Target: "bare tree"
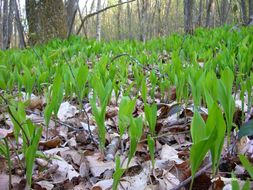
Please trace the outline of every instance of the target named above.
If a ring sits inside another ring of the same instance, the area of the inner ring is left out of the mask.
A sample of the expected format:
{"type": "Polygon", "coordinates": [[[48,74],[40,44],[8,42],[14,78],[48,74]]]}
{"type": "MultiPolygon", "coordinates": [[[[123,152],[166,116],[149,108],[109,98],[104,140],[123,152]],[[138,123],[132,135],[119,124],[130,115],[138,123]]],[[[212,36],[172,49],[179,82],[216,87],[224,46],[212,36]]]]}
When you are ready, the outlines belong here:
{"type": "Polygon", "coordinates": [[[194,0],[184,0],[184,27],[185,33],[189,34],[193,33],[193,14],[194,0]]]}
{"type": "MultiPolygon", "coordinates": [[[[96,39],[97,41],[101,41],[101,14],[99,13],[97,14],[96,23],[96,39]]],[[[97,12],[101,10],[101,0],[97,0],[97,12]]]]}

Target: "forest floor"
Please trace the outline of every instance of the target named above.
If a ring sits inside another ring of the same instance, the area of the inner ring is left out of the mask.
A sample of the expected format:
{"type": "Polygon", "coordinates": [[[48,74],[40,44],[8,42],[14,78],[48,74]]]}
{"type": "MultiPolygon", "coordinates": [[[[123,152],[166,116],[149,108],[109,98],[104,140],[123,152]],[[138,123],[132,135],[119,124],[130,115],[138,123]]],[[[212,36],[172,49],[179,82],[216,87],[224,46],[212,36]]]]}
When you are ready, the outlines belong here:
{"type": "Polygon", "coordinates": [[[175,34],[167,38],[155,39],[146,43],[131,41],[96,42],[74,37],[67,41],[54,40],[46,45],[23,50],[10,50],[0,52],[0,165],[0,189],[33,189],[40,190],[65,189],[84,190],[89,189],[98,190],[115,189],[142,190],[155,189],[159,190],[174,189],[247,189],[253,189],[253,103],[253,28],[232,29],[228,27],[210,30],[198,29],[193,36],[184,36],[175,34]]]}

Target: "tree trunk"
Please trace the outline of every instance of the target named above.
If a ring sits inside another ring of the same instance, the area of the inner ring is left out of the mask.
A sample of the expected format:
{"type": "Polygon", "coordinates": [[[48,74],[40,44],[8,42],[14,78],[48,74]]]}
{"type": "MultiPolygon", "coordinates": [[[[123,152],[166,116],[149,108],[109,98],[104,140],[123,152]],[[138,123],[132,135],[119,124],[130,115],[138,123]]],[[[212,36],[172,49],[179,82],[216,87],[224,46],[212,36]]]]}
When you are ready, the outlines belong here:
{"type": "Polygon", "coordinates": [[[3,42],[2,43],[2,49],[6,49],[7,48],[8,38],[8,12],[9,2],[8,0],[4,0],[3,7],[3,19],[2,38],[3,42]]]}
{"type": "Polygon", "coordinates": [[[132,21],[132,17],[131,14],[132,16],[132,11],[130,5],[131,4],[127,4],[127,8],[128,22],[128,31],[129,39],[132,39],[133,38],[132,33],[132,24],[131,19],[132,21]]]}
{"type": "Polygon", "coordinates": [[[169,34],[169,17],[171,4],[171,0],[167,0],[166,9],[165,7],[165,12],[164,27],[165,29],[164,34],[169,34]]]}
{"type": "MultiPolygon", "coordinates": [[[[118,29],[117,27],[118,32],[117,30],[118,35],[118,39],[122,40],[120,39],[122,39],[121,28],[121,20],[122,6],[119,6],[118,8],[117,21],[117,25],[118,29]]],[[[118,0],[119,5],[121,2],[122,4],[122,0],[118,0]]]]}
{"type": "Polygon", "coordinates": [[[185,33],[190,34],[194,33],[193,32],[193,14],[194,0],[184,0],[184,29],[185,33]]]}
{"type": "Polygon", "coordinates": [[[209,1],[207,5],[207,9],[206,16],[207,14],[206,21],[206,27],[210,27],[212,26],[213,28],[214,24],[214,20],[215,6],[215,1],[213,0],[209,0],[209,1]]]}
{"type": "Polygon", "coordinates": [[[14,0],[14,7],[15,17],[15,21],[18,33],[19,39],[19,47],[21,48],[25,48],[26,46],[24,36],[24,31],[23,27],[21,23],[19,12],[17,2],[18,1],[14,0]]]}
{"type": "Polygon", "coordinates": [[[65,8],[62,0],[26,0],[26,11],[29,29],[29,44],[32,45],[39,43],[45,43],[52,39],[57,38],[65,39],[67,36],[67,17],[66,10],[65,8]]]}
{"type": "Polygon", "coordinates": [[[243,25],[246,25],[247,23],[247,15],[246,4],[245,0],[241,0],[241,11],[242,15],[241,13],[243,25]]]}
{"type": "MultiPolygon", "coordinates": [[[[3,28],[2,21],[3,20],[2,17],[2,2],[4,1],[0,0],[0,30],[4,29],[3,28]]],[[[2,44],[3,42],[2,37],[3,37],[1,33],[0,35],[0,48],[2,48],[2,44]]],[[[2,32],[3,34],[3,31],[2,32]]]]}
{"type": "MultiPolygon", "coordinates": [[[[96,39],[97,41],[101,41],[101,14],[99,14],[101,13],[97,14],[96,23],[97,21],[96,26],[96,39]]],[[[97,10],[98,12],[101,8],[101,0],[98,0],[97,3],[97,10]]]]}
{"type": "Polygon", "coordinates": [[[79,0],[68,0],[67,3],[67,8],[66,6],[67,12],[67,19],[68,31],[68,36],[67,34],[68,38],[71,34],[73,29],[73,25],[74,23],[75,17],[77,10],[77,8],[79,0]]]}
{"type": "Polygon", "coordinates": [[[202,10],[203,4],[202,0],[200,0],[199,5],[199,10],[198,21],[198,25],[199,27],[202,26],[202,10]]]}
{"type": "Polygon", "coordinates": [[[253,21],[253,0],[249,0],[248,2],[249,6],[249,20],[252,21],[253,21]]]}

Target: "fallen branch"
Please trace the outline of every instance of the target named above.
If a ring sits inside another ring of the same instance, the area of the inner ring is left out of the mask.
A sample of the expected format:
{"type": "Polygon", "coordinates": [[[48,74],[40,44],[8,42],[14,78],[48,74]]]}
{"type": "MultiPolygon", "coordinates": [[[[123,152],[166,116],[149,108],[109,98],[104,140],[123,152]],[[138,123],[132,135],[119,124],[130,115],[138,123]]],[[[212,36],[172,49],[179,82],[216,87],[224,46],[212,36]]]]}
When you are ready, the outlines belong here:
{"type": "Polygon", "coordinates": [[[137,0],[132,0],[124,2],[123,2],[109,6],[102,9],[98,11],[91,13],[87,15],[81,20],[81,24],[76,34],[77,35],[79,34],[86,20],[91,17],[106,11],[109,9],[119,6],[123,5],[124,4],[130,3],[135,1],[137,0]]]}

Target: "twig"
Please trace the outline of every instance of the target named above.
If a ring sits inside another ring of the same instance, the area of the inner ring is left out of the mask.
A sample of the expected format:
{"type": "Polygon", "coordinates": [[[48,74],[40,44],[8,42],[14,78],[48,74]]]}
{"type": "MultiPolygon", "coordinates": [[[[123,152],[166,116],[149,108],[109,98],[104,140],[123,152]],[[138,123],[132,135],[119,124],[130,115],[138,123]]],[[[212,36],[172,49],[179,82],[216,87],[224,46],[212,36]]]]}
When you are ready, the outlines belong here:
{"type": "Polygon", "coordinates": [[[87,15],[81,20],[81,24],[76,34],[77,35],[79,34],[86,20],[91,17],[106,11],[109,9],[119,6],[124,4],[129,3],[136,1],[137,0],[131,0],[129,1],[123,2],[109,6],[102,9],[98,11],[91,13],[87,15]]]}
{"type": "Polygon", "coordinates": [[[108,146],[108,148],[106,154],[106,160],[109,161],[114,160],[116,152],[117,152],[120,142],[120,137],[117,136],[113,138],[111,142],[108,146]]]}
{"type": "MultiPolygon", "coordinates": [[[[184,187],[191,182],[192,178],[192,176],[189,177],[178,185],[178,186],[175,187],[171,190],[178,190],[182,188],[183,187],[184,187]]],[[[210,163],[208,164],[198,171],[194,177],[195,178],[199,177],[201,175],[208,169],[212,166],[212,163],[210,163]]]]}

